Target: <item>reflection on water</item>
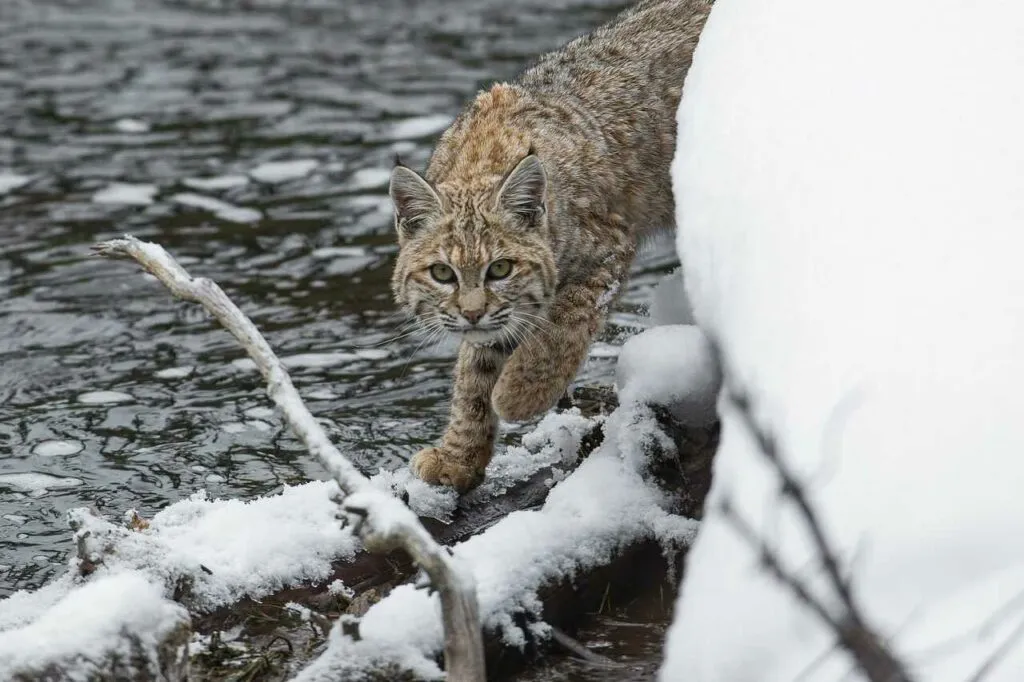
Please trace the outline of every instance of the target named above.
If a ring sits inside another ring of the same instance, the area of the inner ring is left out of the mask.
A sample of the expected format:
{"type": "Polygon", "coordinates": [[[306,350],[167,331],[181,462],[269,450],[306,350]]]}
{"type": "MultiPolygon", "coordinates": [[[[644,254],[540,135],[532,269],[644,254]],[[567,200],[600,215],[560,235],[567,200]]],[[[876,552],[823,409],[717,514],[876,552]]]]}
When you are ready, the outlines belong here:
{"type": "MultiPolygon", "coordinates": [[[[162,243],[195,274],[214,278],[255,321],[289,365],[298,387],[336,442],[367,471],[397,466],[438,434],[444,423],[452,346],[418,348],[416,337],[390,342],[403,318],[391,302],[388,280],[394,252],[386,185],[393,155],[422,168],[433,140],[471,94],[489,80],[511,76],[534,56],[597,24],[621,8],[621,0],[364,0],[8,0],[0,5],[0,595],[39,584],[62,570],[71,544],[62,512],[86,504],[112,516],[134,507],[145,515],[204,486],[215,496],[252,496],[323,474],[268,407],[261,381],[228,336],[193,305],[180,303],[129,265],[101,261],[89,255],[89,245],[127,232],[162,243]]],[[[608,380],[616,341],[634,325],[649,284],[673,262],[657,247],[649,252],[585,375],[608,380]]]]}

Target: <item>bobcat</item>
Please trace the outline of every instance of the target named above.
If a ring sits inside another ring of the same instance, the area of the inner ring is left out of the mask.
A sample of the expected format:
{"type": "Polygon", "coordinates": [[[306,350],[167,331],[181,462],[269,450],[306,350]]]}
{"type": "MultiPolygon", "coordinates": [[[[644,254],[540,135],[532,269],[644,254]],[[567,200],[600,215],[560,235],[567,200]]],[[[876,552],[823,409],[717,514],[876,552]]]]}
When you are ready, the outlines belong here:
{"type": "Polygon", "coordinates": [[[424,177],[398,163],[392,173],[390,189],[400,250],[391,282],[397,302],[427,328],[461,335],[449,425],[439,446],[421,450],[409,463],[419,478],[465,491],[480,483],[492,454],[499,419],[509,422],[525,421],[551,408],[568,389],[630,268],[641,230],[674,225],[670,170],[676,139],[675,120],[683,81],[711,4],[709,0],[646,0],[623,12],[610,23],[544,57],[512,83],[500,83],[480,93],[440,138],[424,177]]]}

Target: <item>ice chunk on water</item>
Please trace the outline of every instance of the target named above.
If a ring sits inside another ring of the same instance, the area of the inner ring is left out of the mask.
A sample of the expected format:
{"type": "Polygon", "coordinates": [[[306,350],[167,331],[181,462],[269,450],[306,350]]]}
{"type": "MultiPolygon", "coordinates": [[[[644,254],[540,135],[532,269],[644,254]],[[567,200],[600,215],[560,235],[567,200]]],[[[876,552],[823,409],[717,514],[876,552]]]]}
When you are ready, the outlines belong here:
{"type": "Polygon", "coordinates": [[[7,171],[0,171],[0,194],[4,194],[18,189],[26,185],[32,181],[33,177],[19,174],[7,171]]]}
{"type": "Polygon", "coordinates": [[[347,183],[349,189],[357,191],[381,188],[387,187],[390,181],[391,171],[381,168],[364,168],[354,172],[347,183]]]}
{"type": "Polygon", "coordinates": [[[103,204],[140,205],[147,205],[152,204],[159,189],[155,185],[149,184],[113,183],[98,191],[92,197],[93,202],[103,204]]]}
{"type": "Polygon", "coordinates": [[[453,121],[451,115],[437,114],[407,119],[394,124],[384,133],[389,140],[408,140],[425,138],[439,133],[446,129],[453,121]]]}
{"type": "Polygon", "coordinates": [[[194,370],[194,366],[182,366],[178,367],[166,368],[155,372],[155,377],[162,379],[178,379],[185,378],[191,375],[194,370]]]}
{"type": "Polygon", "coordinates": [[[311,253],[312,257],[318,259],[325,259],[358,257],[367,256],[367,249],[360,247],[336,246],[334,247],[324,247],[316,249],[311,253]]]}
{"type": "Polygon", "coordinates": [[[312,159],[299,159],[297,160],[269,162],[261,164],[249,172],[250,176],[260,182],[269,183],[279,183],[304,177],[308,175],[319,166],[319,161],[312,159]]]}
{"type": "Polygon", "coordinates": [[[219,191],[247,185],[250,181],[249,177],[237,174],[233,175],[227,175],[215,176],[204,178],[186,178],[182,180],[182,184],[191,189],[202,191],[219,191]]]}
{"type": "Polygon", "coordinates": [[[37,443],[31,452],[38,456],[49,457],[68,456],[77,454],[83,450],[84,446],[80,441],[47,440],[37,443]]]}
{"type": "Polygon", "coordinates": [[[144,133],[150,131],[150,125],[146,122],[138,119],[128,118],[123,118],[118,120],[114,123],[114,127],[117,131],[125,133],[134,134],[144,133]]]}
{"type": "Polygon", "coordinates": [[[0,474],[0,487],[9,487],[33,494],[44,493],[49,490],[65,489],[79,486],[83,484],[83,480],[72,477],[60,477],[49,474],[34,472],[24,472],[20,473],[0,474]]]}
{"type": "Polygon", "coordinates": [[[241,207],[210,197],[192,193],[179,193],[171,197],[172,201],[181,205],[209,211],[217,217],[229,222],[244,223],[258,222],[262,218],[262,214],[259,210],[241,207]]]}
{"type": "Polygon", "coordinates": [[[114,404],[134,401],[134,397],[127,393],[115,391],[94,391],[81,394],[77,398],[79,402],[87,404],[114,404]]]}

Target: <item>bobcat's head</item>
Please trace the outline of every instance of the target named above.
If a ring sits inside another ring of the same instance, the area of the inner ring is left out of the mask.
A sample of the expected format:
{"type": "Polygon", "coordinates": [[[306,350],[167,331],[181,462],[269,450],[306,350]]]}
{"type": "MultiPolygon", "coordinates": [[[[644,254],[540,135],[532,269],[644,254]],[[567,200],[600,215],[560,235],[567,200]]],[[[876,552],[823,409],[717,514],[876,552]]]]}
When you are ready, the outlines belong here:
{"type": "Polygon", "coordinates": [[[554,255],[550,244],[545,206],[547,178],[539,157],[529,154],[504,178],[480,178],[467,183],[445,182],[434,188],[415,172],[401,165],[394,169],[390,185],[400,249],[391,284],[397,301],[429,331],[446,330],[472,342],[515,345],[533,333],[546,333],[545,314],[553,296],[557,279],[554,255]]]}

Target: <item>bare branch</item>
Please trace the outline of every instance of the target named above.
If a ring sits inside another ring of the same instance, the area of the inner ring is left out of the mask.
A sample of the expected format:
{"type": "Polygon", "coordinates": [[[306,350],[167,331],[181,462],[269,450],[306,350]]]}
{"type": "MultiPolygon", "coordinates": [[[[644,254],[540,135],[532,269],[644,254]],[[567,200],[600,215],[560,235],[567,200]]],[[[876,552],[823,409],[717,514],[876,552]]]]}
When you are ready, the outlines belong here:
{"type": "Polygon", "coordinates": [[[727,386],[726,397],[732,404],[748,431],[754,438],[762,455],[772,464],[781,481],[781,494],[795,504],[800,512],[800,517],[806,525],[823,564],[838,595],[851,614],[856,615],[856,609],[851,585],[840,567],[836,552],[832,549],[819,520],[808,500],[802,484],[780,456],[774,438],[756,423],[752,414],[749,397],[744,393],[738,392],[727,386]]]}
{"type": "Polygon", "coordinates": [[[258,329],[212,280],[193,277],[160,246],[127,236],[94,246],[95,252],[103,257],[134,260],[162,283],[178,298],[199,304],[212,315],[235,337],[258,367],[267,384],[267,395],[282,411],[287,422],[313,455],[321,462],[345,494],[343,505],[345,511],[360,518],[359,533],[364,544],[370,551],[385,551],[398,547],[404,548],[429,577],[440,594],[445,635],[445,663],[449,678],[461,682],[485,682],[483,647],[474,580],[432,537],[409,508],[396,498],[373,487],[357,468],[336,449],[303,402],[284,367],[258,329]]]}
{"type": "Polygon", "coordinates": [[[782,499],[794,505],[810,537],[827,576],[829,585],[835,593],[839,607],[838,612],[833,612],[800,580],[783,565],[778,555],[736,511],[727,498],[718,509],[741,537],[756,550],[765,568],[802,603],[811,610],[830,628],[864,674],[873,682],[911,682],[912,678],[903,664],[868,623],[855,599],[852,588],[841,567],[839,559],[801,482],[780,453],[774,438],[758,424],[753,415],[749,396],[733,387],[729,381],[730,376],[720,347],[714,344],[714,350],[723,369],[725,397],[755,441],[759,451],[780,478],[782,499]]]}

